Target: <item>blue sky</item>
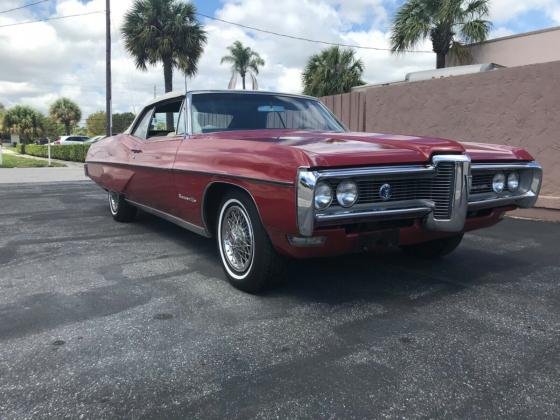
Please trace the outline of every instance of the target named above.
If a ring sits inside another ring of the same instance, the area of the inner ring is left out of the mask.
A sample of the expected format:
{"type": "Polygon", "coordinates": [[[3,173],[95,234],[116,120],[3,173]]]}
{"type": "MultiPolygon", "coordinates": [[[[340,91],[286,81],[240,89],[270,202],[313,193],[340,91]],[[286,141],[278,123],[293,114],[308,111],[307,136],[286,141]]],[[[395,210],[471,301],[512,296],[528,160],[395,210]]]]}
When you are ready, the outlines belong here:
{"type": "MultiPolygon", "coordinates": [[[[558,25],[547,14],[544,9],[533,9],[518,15],[514,18],[505,22],[499,22],[515,33],[526,32],[545,28],[558,25]]],[[[201,13],[214,15],[224,1],[217,0],[195,0],[194,2],[201,13]]],[[[391,15],[392,15],[398,7],[404,3],[404,0],[399,1],[387,1],[383,3],[391,15]]],[[[367,25],[353,25],[354,28],[363,27],[367,25]]],[[[518,0],[517,1],[523,2],[527,0],[518,0]]]]}
{"type": "MultiPolygon", "coordinates": [[[[3,59],[0,76],[0,101],[8,106],[24,102],[43,111],[58,97],[66,96],[78,102],[86,114],[104,108],[104,14],[91,15],[0,29],[0,55],[3,59]]],[[[364,46],[388,48],[392,15],[405,0],[193,0],[201,13],[247,25],[308,38],[364,46]]],[[[231,75],[230,68],[220,64],[220,60],[234,40],[239,40],[259,52],[266,62],[259,75],[259,87],[263,89],[293,92],[301,92],[301,72],[309,56],[320,51],[324,46],[257,33],[203,18],[202,22],[208,33],[208,44],[199,64],[199,74],[188,82],[191,88],[226,88],[231,75]]],[[[123,46],[119,31],[123,16],[134,0],[112,0],[113,34],[113,83],[115,109],[119,111],[137,111],[145,101],[152,98],[155,87],[157,94],[164,93],[161,69],[156,66],[146,72],[138,71],[123,46]]],[[[560,25],[560,0],[491,0],[492,37],[514,34],[560,25]]],[[[407,72],[434,68],[435,59],[432,53],[414,53],[396,56],[386,52],[358,50],[357,55],[365,64],[364,80],[373,83],[402,80],[407,72]]],[[[104,10],[105,0],[51,0],[35,6],[0,15],[0,25],[42,18],[104,10]]],[[[29,3],[37,0],[0,0],[0,11],[29,3]]],[[[428,41],[416,47],[420,50],[432,50],[428,41]]],[[[175,87],[183,85],[181,75],[175,74],[175,87]]]]}

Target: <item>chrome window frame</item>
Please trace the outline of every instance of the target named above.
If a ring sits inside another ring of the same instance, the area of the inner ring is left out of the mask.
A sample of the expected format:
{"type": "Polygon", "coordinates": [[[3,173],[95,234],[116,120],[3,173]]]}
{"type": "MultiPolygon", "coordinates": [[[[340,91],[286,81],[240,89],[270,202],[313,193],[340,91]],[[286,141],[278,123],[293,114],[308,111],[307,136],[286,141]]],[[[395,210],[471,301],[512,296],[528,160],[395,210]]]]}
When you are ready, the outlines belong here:
{"type": "MultiPolygon", "coordinates": [[[[283,93],[263,91],[243,91],[229,90],[225,91],[221,90],[200,90],[196,91],[190,91],[186,93],[187,105],[187,110],[188,116],[187,120],[188,124],[188,135],[190,136],[194,135],[192,128],[193,127],[192,120],[193,116],[192,107],[192,99],[193,95],[208,94],[225,94],[223,95],[232,94],[257,95],[269,95],[289,97],[315,101],[324,111],[328,113],[333,120],[340,126],[341,131],[336,131],[336,133],[344,133],[349,131],[347,127],[342,123],[326,105],[317,98],[312,96],[283,93]]],[[[235,130],[229,131],[233,133],[238,130],[235,130]]],[[[238,131],[244,131],[243,129],[238,131]]],[[[201,134],[200,132],[195,134],[201,134]]]]}

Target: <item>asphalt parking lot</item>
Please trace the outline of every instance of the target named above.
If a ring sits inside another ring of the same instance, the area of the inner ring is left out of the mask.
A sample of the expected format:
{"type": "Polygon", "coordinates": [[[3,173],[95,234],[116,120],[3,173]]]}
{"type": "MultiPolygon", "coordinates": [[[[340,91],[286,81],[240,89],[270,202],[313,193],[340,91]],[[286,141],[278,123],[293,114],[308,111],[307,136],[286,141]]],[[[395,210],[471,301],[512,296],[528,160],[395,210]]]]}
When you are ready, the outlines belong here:
{"type": "Polygon", "coordinates": [[[331,418],[335,417],[560,418],[560,224],[508,219],[493,228],[467,235],[460,249],[446,259],[433,263],[409,259],[394,249],[377,256],[365,255],[292,263],[284,286],[263,296],[249,296],[230,287],[222,274],[213,243],[144,213],[135,224],[119,224],[111,220],[103,191],[88,182],[48,184],[0,185],[0,418],[55,417],[112,418],[116,417],[187,418],[331,418]]]}

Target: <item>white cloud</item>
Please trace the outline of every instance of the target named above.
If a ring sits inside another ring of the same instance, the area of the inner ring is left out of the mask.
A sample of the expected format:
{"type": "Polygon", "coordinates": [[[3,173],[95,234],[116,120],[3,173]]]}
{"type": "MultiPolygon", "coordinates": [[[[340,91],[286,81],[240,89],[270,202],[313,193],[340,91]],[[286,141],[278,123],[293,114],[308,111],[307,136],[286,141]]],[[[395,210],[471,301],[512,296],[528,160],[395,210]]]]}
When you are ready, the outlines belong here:
{"type": "MultiPolygon", "coordinates": [[[[92,14],[86,16],[4,28],[0,28],[0,101],[7,106],[25,102],[45,112],[56,98],[65,95],[78,102],[85,115],[104,108],[105,65],[104,14],[92,14]]],[[[214,16],[243,24],[312,39],[388,48],[390,19],[386,5],[394,6],[397,0],[224,0],[214,16]]],[[[266,62],[258,77],[260,89],[301,92],[301,72],[309,56],[320,51],[325,45],[294,40],[251,31],[219,22],[203,19],[208,35],[208,44],[199,65],[199,74],[189,82],[191,88],[226,88],[230,77],[230,68],[219,63],[228,46],[237,39],[257,50],[266,62]]],[[[115,111],[138,111],[144,102],[152,98],[155,84],[158,94],[163,94],[163,77],[161,67],[156,66],[143,73],[136,69],[132,60],[125,51],[119,31],[126,11],[133,0],[112,1],[113,73],[113,101],[115,111]]],[[[364,61],[366,69],[364,79],[369,83],[403,79],[407,72],[434,67],[435,61],[433,54],[408,54],[396,56],[384,51],[358,50],[357,54],[364,61]]],[[[493,35],[508,34],[507,21],[529,10],[541,7],[551,17],[560,21],[560,0],[532,0],[528,1],[492,0],[492,19],[498,23],[493,35]]],[[[105,0],[56,0],[54,9],[50,3],[41,4],[40,14],[32,14],[30,8],[0,15],[0,25],[24,21],[48,16],[48,10],[54,11],[51,16],[94,12],[105,8],[105,0]]],[[[2,9],[23,5],[27,0],[2,0],[2,9]]],[[[174,89],[183,89],[183,80],[180,74],[174,74],[174,89]]],[[[427,41],[417,49],[432,50],[427,41]]]]}
{"type": "Polygon", "coordinates": [[[490,5],[490,20],[496,24],[500,25],[524,13],[531,11],[542,11],[551,19],[560,24],[560,0],[491,0],[490,5]]]}

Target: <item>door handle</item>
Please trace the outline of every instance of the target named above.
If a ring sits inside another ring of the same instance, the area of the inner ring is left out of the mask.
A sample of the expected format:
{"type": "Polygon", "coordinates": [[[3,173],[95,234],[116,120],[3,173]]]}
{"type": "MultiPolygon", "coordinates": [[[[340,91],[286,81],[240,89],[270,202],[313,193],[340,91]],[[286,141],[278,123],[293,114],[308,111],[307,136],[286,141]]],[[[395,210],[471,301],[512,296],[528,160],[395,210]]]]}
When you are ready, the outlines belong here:
{"type": "Polygon", "coordinates": [[[131,149],[131,152],[136,154],[141,153],[142,153],[142,150],[138,149],[131,149]]]}

